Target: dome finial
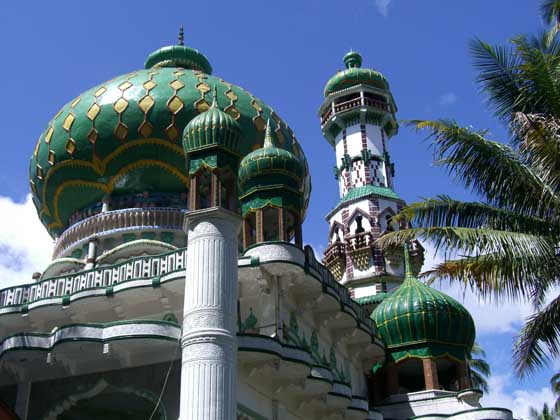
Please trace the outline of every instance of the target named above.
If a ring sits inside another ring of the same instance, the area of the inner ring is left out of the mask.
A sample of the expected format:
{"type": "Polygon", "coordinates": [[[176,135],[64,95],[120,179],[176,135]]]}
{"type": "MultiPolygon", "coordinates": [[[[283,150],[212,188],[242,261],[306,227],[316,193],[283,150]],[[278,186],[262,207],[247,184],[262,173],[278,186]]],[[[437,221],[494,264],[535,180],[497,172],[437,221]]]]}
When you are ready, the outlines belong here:
{"type": "Polygon", "coordinates": [[[213,100],[211,106],[215,108],[219,108],[217,94],[217,88],[216,84],[214,84],[213,89],[213,100]]]}
{"type": "Polygon", "coordinates": [[[264,143],[263,144],[263,148],[265,148],[276,147],[276,146],[272,132],[272,128],[270,118],[268,118],[267,121],[264,143]]]}
{"type": "Polygon", "coordinates": [[[351,49],[343,58],[343,60],[347,69],[354,68],[360,68],[362,63],[362,59],[361,55],[357,52],[351,49]]]}
{"type": "Polygon", "coordinates": [[[179,29],[178,40],[178,45],[184,45],[184,29],[182,24],[181,24],[179,29]]]}
{"type": "Polygon", "coordinates": [[[411,267],[409,251],[409,244],[405,242],[404,247],[404,258],[405,278],[415,277],[414,276],[411,267]]]}

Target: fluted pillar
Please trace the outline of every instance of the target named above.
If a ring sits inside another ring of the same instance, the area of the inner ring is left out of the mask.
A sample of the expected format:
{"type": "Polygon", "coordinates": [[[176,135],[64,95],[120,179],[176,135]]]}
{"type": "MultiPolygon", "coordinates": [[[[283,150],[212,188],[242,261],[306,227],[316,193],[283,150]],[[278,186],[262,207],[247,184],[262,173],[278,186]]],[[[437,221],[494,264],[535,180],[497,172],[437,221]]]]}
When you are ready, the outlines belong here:
{"type": "Polygon", "coordinates": [[[236,386],[237,378],[236,355],[237,350],[236,331],[238,235],[241,219],[237,214],[217,207],[187,213],[185,227],[188,234],[187,267],[185,287],[183,333],[181,340],[182,350],[182,362],[180,404],[180,420],[200,419],[211,420],[234,420],[236,415],[236,386]]]}

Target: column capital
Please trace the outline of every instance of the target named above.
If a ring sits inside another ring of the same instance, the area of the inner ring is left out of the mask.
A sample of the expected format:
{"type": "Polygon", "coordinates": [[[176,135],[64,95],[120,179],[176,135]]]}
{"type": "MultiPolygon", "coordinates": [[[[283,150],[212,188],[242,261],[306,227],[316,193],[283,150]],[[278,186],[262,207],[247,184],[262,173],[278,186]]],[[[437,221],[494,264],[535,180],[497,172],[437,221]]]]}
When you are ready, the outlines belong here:
{"type": "Polygon", "coordinates": [[[183,227],[186,232],[194,225],[202,221],[220,219],[235,224],[237,230],[240,230],[242,219],[240,215],[229,210],[219,207],[212,207],[198,210],[194,210],[186,212],[183,227]]]}

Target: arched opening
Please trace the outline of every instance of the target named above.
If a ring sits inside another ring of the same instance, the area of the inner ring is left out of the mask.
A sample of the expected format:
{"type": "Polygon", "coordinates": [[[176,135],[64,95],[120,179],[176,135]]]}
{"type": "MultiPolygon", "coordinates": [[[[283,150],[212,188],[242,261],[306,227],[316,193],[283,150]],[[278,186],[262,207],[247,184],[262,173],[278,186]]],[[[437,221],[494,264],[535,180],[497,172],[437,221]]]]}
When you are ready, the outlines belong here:
{"type": "Polygon", "coordinates": [[[244,249],[245,249],[253,245],[257,242],[256,212],[250,212],[244,219],[242,232],[243,236],[243,245],[244,249]]]}
{"type": "Polygon", "coordinates": [[[278,222],[279,218],[279,209],[276,207],[267,206],[262,211],[262,237],[264,242],[275,241],[280,240],[280,227],[278,222]]]}
{"type": "Polygon", "coordinates": [[[425,389],[425,378],[422,360],[416,358],[412,358],[403,361],[397,364],[397,368],[399,388],[399,394],[421,391],[425,389]]]}

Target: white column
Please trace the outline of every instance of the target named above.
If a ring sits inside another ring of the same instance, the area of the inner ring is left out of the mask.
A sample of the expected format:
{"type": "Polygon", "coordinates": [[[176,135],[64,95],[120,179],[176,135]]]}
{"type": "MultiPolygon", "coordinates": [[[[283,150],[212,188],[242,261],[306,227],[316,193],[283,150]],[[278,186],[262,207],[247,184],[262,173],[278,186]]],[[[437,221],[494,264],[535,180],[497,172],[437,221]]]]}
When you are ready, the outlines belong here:
{"type": "Polygon", "coordinates": [[[88,251],[85,268],[87,270],[93,268],[96,260],[97,254],[97,247],[98,239],[95,237],[93,237],[88,244],[88,251]]]}
{"type": "Polygon", "coordinates": [[[217,207],[187,213],[185,227],[188,235],[186,280],[185,285],[183,332],[181,340],[182,350],[182,359],[180,409],[180,420],[202,419],[207,420],[234,420],[236,416],[236,394],[237,372],[236,360],[237,346],[236,340],[238,257],[238,236],[241,220],[237,214],[217,207]]]}

